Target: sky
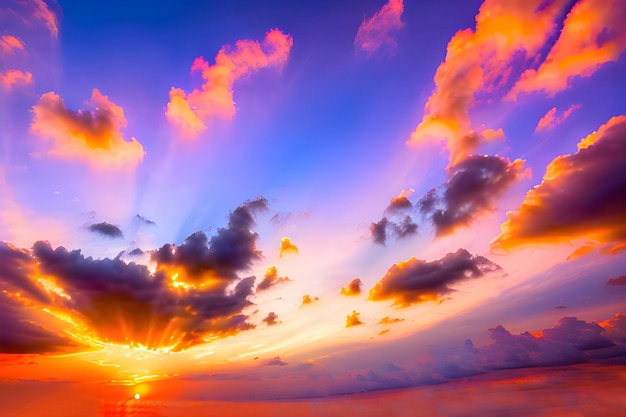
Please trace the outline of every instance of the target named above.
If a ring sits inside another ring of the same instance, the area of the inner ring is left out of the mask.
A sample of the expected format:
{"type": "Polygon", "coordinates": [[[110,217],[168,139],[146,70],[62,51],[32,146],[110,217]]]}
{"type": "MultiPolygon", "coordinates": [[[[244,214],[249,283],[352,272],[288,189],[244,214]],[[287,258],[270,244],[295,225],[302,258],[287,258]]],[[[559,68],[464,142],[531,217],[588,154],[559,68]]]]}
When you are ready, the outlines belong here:
{"type": "Polygon", "coordinates": [[[626,385],[626,135],[626,3],[621,0],[349,1],[125,1],[0,0],[0,391],[5,415],[36,416],[102,415],[104,405],[159,404],[161,416],[201,415],[211,409],[225,416],[284,415],[289,410],[306,410],[311,416],[343,415],[351,408],[370,416],[404,415],[421,406],[432,415],[464,415],[468,403],[476,413],[496,412],[500,415],[613,415],[625,405],[614,387],[626,385]]]}

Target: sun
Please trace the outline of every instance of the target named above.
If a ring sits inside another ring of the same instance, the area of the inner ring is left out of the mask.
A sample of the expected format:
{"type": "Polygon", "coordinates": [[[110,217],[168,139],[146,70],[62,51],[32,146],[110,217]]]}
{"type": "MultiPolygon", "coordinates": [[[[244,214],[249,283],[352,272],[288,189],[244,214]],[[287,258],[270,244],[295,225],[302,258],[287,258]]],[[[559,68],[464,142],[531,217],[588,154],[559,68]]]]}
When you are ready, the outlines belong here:
{"type": "Polygon", "coordinates": [[[134,396],[134,397],[135,400],[139,400],[141,397],[142,396],[138,393],[137,392],[134,396]]]}

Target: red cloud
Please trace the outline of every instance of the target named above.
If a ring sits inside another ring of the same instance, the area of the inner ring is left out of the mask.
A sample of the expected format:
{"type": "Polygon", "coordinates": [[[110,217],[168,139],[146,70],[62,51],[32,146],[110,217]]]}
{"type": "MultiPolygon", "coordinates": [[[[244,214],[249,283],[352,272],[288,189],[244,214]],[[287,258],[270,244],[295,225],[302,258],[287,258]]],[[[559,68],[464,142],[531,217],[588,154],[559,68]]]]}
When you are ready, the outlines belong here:
{"type": "Polygon", "coordinates": [[[229,45],[224,46],[215,57],[215,64],[211,65],[201,57],[196,58],[191,68],[191,72],[200,72],[204,82],[201,89],[193,89],[189,94],[179,88],[172,88],[170,92],[170,100],[167,106],[166,115],[168,121],[187,137],[195,137],[207,129],[207,122],[214,118],[231,119],[236,113],[235,103],[233,97],[234,89],[234,83],[241,78],[267,67],[280,67],[286,63],[293,43],[291,36],[274,29],[266,33],[265,38],[262,42],[250,40],[240,40],[236,42],[234,48],[229,45]]]}
{"type": "Polygon", "coordinates": [[[362,22],[358,29],[354,44],[356,49],[370,56],[384,48],[391,50],[395,49],[398,45],[390,34],[402,28],[405,24],[400,20],[404,10],[403,0],[389,0],[374,16],[362,22]]]}
{"type": "Polygon", "coordinates": [[[502,231],[491,243],[492,249],[508,251],[513,248],[533,244],[555,244],[585,237],[605,246],[605,250],[611,253],[620,251],[626,248],[626,223],[624,215],[626,211],[626,123],[626,116],[618,116],[611,119],[596,131],[579,141],[577,153],[557,157],[547,167],[542,182],[527,193],[523,203],[517,211],[508,214],[508,219],[501,227],[502,231]]]}
{"type": "Polygon", "coordinates": [[[9,90],[18,85],[24,86],[33,83],[33,78],[31,72],[23,72],[19,70],[10,69],[0,73],[0,84],[4,90],[9,90]]]}
{"type": "Polygon", "coordinates": [[[502,2],[498,0],[486,0],[482,5],[476,19],[476,30],[467,29],[458,31],[449,42],[445,60],[438,68],[434,78],[436,89],[431,95],[426,103],[424,117],[411,136],[408,144],[420,144],[433,138],[444,141],[450,153],[450,165],[456,165],[474,151],[481,142],[503,136],[501,131],[488,130],[477,132],[473,130],[468,110],[475,103],[475,94],[480,91],[491,92],[504,86],[509,80],[512,61],[522,53],[526,58],[535,56],[555,30],[555,21],[566,1],[558,0],[547,3],[543,0],[535,0],[511,2],[502,2]]]}
{"type": "Polygon", "coordinates": [[[514,99],[521,93],[530,93],[538,91],[542,91],[551,96],[568,88],[573,78],[578,77],[587,77],[593,74],[599,67],[608,62],[617,60],[626,47],[626,3],[622,0],[580,0],[574,6],[565,20],[560,36],[550,51],[544,62],[536,69],[528,69],[521,75],[520,79],[507,96],[510,99],[514,99]]]}
{"type": "Polygon", "coordinates": [[[556,107],[554,107],[547,112],[539,121],[536,127],[535,132],[546,130],[550,130],[557,126],[567,119],[574,111],[582,107],[579,103],[574,105],[571,105],[568,109],[564,111],[559,115],[557,111],[556,107]]]}
{"type": "Polygon", "coordinates": [[[144,150],[141,144],[134,138],[129,141],[125,140],[121,131],[127,124],[123,109],[109,100],[108,96],[102,95],[99,90],[94,89],[90,100],[85,103],[91,110],[83,110],[73,111],[66,108],[62,99],[56,94],[52,92],[44,94],[33,108],[34,119],[31,125],[31,132],[39,137],[51,139],[53,146],[47,153],[58,158],[83,160],[97,167],[116,167],[133,166],[142,160],[144,155],[144,150]]]}
{"type": "Polygon", "coordinates": [[[13,36],[9,35],[2,35],[0,38],[0,55],[4,54],[5,55],[11,53],[16,50],[24,50],[24,46],[23,42],[19,39],[13,36]]]}

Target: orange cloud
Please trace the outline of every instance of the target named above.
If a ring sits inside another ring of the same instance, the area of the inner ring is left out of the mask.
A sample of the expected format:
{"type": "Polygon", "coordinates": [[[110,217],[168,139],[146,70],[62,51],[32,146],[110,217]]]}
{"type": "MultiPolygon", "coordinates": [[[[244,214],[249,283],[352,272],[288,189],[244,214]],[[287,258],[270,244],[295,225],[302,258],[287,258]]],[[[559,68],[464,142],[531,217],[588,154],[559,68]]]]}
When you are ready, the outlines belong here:
{"type": "Polygon", "coordinates": [[[33,78],[31,72],[23,72],[19,70],[10,69],[0,73],[0,84],[4,90],[11,90],[15,86],[23,86],[28,85],[33,83],[33,78]]]}
{"type": "Polygon", "coordinates": [[[476,93],[481,92],[491,93],[503,87],[509,80],[513,61],[522,53],[527,57],[533,57],[540,49],[555,30],[555,20],[566,2],[562,0],[553,1],[546,6],[544,0],[509,2],[501,2],[497,0],[486,0],[481,6],[476,19],[476,30],[467,29],[458,31],[449,42],[445,61],[438,67],[434,79],[436,88],[427,101],[423,119],[412,134],[407,143],[411,145],[421,144],[434,139],[444,141],[450,153],[450,166],[456,165],[477,149],[480,144],[501,135],[501,131],[482,132],[473,130],[469,114],[469,110],[474,103],[476,93]]]}
{"type": "Polygon", "coordinates": [[[102,95],[98,89],[94,89],[90,100],[84,103],[91,109],[74,111],[67,109],[62,99],[56,94],[52,92],[42,95],[38,103],[33,107],[34,119],[31,125],[31,132],[42,138],[50,139],[54,145],[47,153],[52,156],[65,159],[83,160],[96,167],[114,168],[133,166],[143,160],[144,150],[141,144],[134,138],[127,142],[120,130],[126,127],[127,123],[123,109],[109,100],[108,96],[102,95]]]}
{"type": "Polygon", "coordinates": [[[585,238],[604,245],[604,253],[614,253],[622,251],[626,246],[626,180],[626,116],[619,116],[611,119],[596,131],[581,140],[576,153],[557,157],[547,167],[542,182],[527,193],[522,204],[518,210],[507,214],[508,219],[501,227],[501,232],[491,243],[492,249],[508,251],[517,247],[538,244],[554,244],[585,238]]]}
{"type": "Polygon", "coordinates": [[[286,237],[285,237],[281,239],[280,256],[282,258],[284,253],[285,254],[290,253],[298,254],[299,250],[297,246],[292,243],[290,238],[286,237]]]}
{"type": "Polygon", "coordinates": [[[622,0],[580,0],[574,6],[565,20],[560,36],[539,68],[526,70],[507,96],[508,99],[515,99],[521,93],[529,93],[541,91],[551,96],[568,88],[575,77],[589,77],[604,64],[611,61],[616,61],[626,48],[626,26],[624,22],[626,18],[626,3],[622,0]]]}
{"type": "Polygon", "coordinates": [[[361,292],[362,282],[359,278],[355,278],[349,283],[348,287],[344,287],[342,288],[340,293],[344,295],[348,295],[350,296],[355,295],[359,295],[361,292]]]}
{"type": "Polygon", "coordinates": [[[359,51],[364,52],[368,57],[383,49],[392,52],[398,46],[391,34],[401,29],[405,24],[400,20],[404,10],[403,0],[390,0],[375,14],[370,18],[363,21],[359,27],[354,42],[355,48],[359,51]]]}
{"type": "Polygon", "coordinates": [[[2,35],[0,38],[0,55],[5,54],[3,55],[9,54],[16,50],[24,50],[24,46],[23,42],[19,39],[11,35],[2,35]]]}
{"type": "Polygon", "coordinates": [[[555,106],[547,112],[539,121],[536,127],[535,132],[553,129],[564,121],[576,110],[582,107],[580,104],[574,104],[560,114],[561,115],[557,114],[557,110],[555,106]]]}
{"type": "Polygon", "coordinates": [[[347,328],[363,324],[365,324],[359,319],[360,313],[354,311],[349,315],[347,316],[346,323],[346,328],[347,328]]]}
{"type": "Polygon", "coordinates": [[[165,113],[168,121],[187,137],[196,137],[207,129],[207,123],[214,118],[231,119],[237,113],[233,96],[234,90],[234,83],[238,80],[266,67],[281,67],[286,63],[293,43],[291,36],[274,29],[266,33],[265,38],[262,42],[250,40],[240,40],[236,42],[234,48],[229,45],[223,46],[215,58],[215,64],[211,65],[201,57],[196,58],[191,67],[191,73],[200,72],[204,83],[200,89],[193,89],[189,94],[179,88],[172,88],[169,95],[170,99],[165,113]]]}

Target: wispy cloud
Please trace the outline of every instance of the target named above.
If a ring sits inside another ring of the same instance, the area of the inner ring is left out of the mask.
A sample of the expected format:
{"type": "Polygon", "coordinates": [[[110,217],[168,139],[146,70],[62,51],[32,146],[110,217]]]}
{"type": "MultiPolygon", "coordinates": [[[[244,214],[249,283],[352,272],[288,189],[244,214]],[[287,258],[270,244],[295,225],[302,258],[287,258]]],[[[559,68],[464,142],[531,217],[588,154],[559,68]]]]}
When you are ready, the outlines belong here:
{"type": "Polygon", "coordinates": [[[364,20],[358,28],[354,43],[356,50],[365,54],[369,57],[377,53],[393,53],[398,46],[394,37],[395,33],[403,27],[404,23],[401,19],[404,9],[403,0],[389,0],[382,8],[371,17],[364,20]]]}
{"type": "Polygon", "coordinates": [[[539,121],[535,129],[535,132],[551,130],[563,122],[576,110],[582,107],[580,104],[574,104],[559,114],[557,111],[556,107],[551,108],[539,121]]]}

